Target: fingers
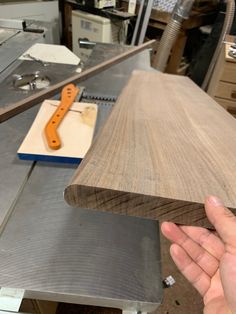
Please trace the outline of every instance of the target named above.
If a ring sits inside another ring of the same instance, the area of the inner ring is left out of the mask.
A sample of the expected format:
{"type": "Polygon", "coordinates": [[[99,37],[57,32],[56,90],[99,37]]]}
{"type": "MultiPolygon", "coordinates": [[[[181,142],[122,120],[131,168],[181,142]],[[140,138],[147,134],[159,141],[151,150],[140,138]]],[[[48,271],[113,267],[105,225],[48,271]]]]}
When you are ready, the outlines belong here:
{"type": "Polygon", "coordinates": [[[198,291],[203,297],[205,293],[206,293],[210,286],[210,278],[189,256],[183,248],[176,244],[172,244],[170,249],[170,253],[176,265],[181,272],[186,278],[198,291]]]}
{"type": "Polygon", "coordinates": [[[213,276],[217,270],[219,266],[219,262],[217,258],[210,254],[201,246],[188,236],[185,232],[181,230],[182,229],[174,224],[175,223],[166,222],[161,225],[161,229],[164,235],[171,241],[177,244],[184,249],[191,259],[204,271],[210,276],[213,276]]]}
{"type": "Polygon", "coordinates": [[[226,245],[226,250],[229,249],[231,254],[236,254],[236,218],[232,212],[226,208],[224,206],[221,200],[214,196],[210,196],[206,198],[205,205],[206,213],[208,218],[215,228],[221,238],[226,245]]]}
{"type": "Polygon", "coordinates": [[[182,231],[186,234],[193,240],[201,246],[206,250],[213,256],[219,260],[222,256],[224,252],[224,245],[220,238],[210,231],[204,228],[199,227],[185,226],[179,226],[182,231]]]}

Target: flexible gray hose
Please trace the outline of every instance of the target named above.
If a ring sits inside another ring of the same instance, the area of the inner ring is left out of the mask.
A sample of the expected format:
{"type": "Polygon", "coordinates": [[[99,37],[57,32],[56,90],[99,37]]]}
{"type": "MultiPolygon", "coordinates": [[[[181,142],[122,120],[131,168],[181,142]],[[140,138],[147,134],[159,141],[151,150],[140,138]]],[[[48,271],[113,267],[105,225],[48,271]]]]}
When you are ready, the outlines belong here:
{"type": "Polygon", "coordinates": [[[164,72],[170,53],[171,49],[173,46],[176,40],[182,24],[183,19],[187,19],[191,10],[194,0],[179,0],[176,4],[172,14],[172,16],[170,21],[166,27],[160,41],[157,52],[156,56],[154,57],[152,66],[156,69],[162,72],[164,72]]]}
{"type": "Polygon", "coordinates": [[[156,69],[164,73],[171,49],[176,41],[176,37],[179,32],[181,27],[181,23],[180,22],[173,19],[171,19],[171,20],[166,27],[160,41],[157,53],[156,58],[154,58],[152,66],[156,69]]]}
{"type": "Polygon", "coordinates": [[[210,79],[217,61],[218,57],[219,57],[223,42],[227,33],[228,35],[231,29],[234,17],[235,11],[235,1],[233,0],[228,0],[227,2],[226,13],[224,22],[218,43],[213,56],[207,72],[201,87],[204,90],[206,90],[209,84],[210,79]]]}

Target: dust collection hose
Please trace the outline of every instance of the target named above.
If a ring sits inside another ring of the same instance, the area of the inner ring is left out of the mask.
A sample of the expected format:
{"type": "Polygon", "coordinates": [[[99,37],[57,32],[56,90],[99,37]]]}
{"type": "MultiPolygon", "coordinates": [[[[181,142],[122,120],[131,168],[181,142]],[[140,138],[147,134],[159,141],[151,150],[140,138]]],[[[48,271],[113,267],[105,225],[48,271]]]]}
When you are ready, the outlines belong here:
{"type": "Polygon", "coordinates": [[[220,36],[213,56],[210,64],[201,87],[203,90],[207,90],[211,76],[212,74],[218,58],[219,57],[223,42],[225,39],[226,34],[229,34],[231,29],[234,17],[235,11],[235,0],[228,0],[226,6],[226,12],[224,22],[220,36]]]}
{"type": "Polygon", "coordinates": [[[194,2],[194,0],[178,0],[173,10],[173,11],[170,22],[167,25],[161,38],[156,55],[154,56],[152,66],[156,69],[164,73],[166,66],[170,53],[171,49],[173,46],[178,36],[182,23],[183,20],[188,18],[192,7],[194,2]]]}

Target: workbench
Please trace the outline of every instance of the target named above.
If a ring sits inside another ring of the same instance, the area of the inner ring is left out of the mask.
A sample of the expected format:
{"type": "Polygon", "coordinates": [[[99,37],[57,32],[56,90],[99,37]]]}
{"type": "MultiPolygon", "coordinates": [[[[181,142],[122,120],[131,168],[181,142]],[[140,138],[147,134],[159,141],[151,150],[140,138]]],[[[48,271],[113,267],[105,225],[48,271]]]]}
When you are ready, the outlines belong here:
{"type": "MultiPolygon", "coordinates": [[[[0,124],[0,163],[1,167],[0,178],[1,185],[0,192],[1,205],[0,210],[0,286],[17,289],[26,298],[70,303],[96,305],[119,308],[125,311],[129,309],[133,313],[151,312],[157,308],[161,302],[162,298],[161,263],[159,241],[159,227],[157,222],[143,219],[87,211],[83,208],[77,209],[67,206],[63,198],[63,191],[72,176],[77,165],[21,161],[17,159],[16,152],[34,119],[39,108],[38,105],[0,124]]],[[[98,109],[98,122],[96,128],[96,133],[105,120],[122,88],[126,83],[133,69],[151,70],[149,51],[145,51],[83,82],[86,88],[85,99],[97,99],[98,109]]],[[[93,52],[91,60],[96,60],[96,54],[100,58],[107,58],[107,51],[104,45],[98,45],[93,52]]],[[[1,85],[6,77],[14,67],[13,63],[0,81],[1,85]]],[[[117,46],[109,53],[115,55],[119,49],[128,49],[117,46]]],[[[15,65],[19,67],[19,59],[15,65]]],[[[58,99],[59,95],[54,98],[58,99]]]]}

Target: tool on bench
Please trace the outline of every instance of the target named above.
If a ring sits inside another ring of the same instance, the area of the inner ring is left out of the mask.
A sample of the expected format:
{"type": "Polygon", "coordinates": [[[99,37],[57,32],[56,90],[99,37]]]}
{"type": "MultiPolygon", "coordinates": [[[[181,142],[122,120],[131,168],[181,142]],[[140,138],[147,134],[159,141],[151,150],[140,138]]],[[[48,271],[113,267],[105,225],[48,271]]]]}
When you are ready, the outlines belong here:
{"type": "Polygon", "coordinates": [[[61,96],[61,102],[57,109],[48,122],[45,128],[45,133],[48,145],[51,149],[57,150],[61,147],[61,143],[60,138],[57,132],[57,129],[63,119],[71,106],[73,103],[79,91],[79,89],[73,84],[68,84],[63,88],[61,96]]]}
{"type": "Polygon", "coordinates": [[[47,161],[67,163],[79,163],[84,157],[92,142],[97,116],[97,105],[89,102],[74,102],[76,97],[81,98],[83,91],[83,87],[79,88],[72,84],[68,84],[63,89],[61,95],[61,101],[53,100],[45,100],[41,106],[39,111],[30,129],[18,151],[18,158],[26,160],[43,161],[47,161]]]}

